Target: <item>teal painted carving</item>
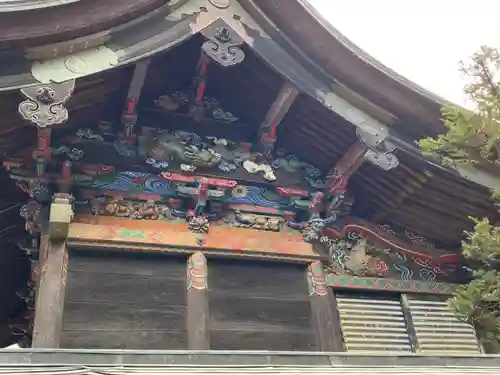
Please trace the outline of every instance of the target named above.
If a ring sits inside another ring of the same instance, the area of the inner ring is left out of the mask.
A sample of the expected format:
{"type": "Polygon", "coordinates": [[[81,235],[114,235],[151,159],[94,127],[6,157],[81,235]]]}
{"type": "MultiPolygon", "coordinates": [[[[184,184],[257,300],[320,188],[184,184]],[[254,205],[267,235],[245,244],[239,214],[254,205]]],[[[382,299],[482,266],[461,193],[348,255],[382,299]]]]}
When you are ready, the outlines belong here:
{"type": "Polygon", "coordinates": [[[129,239],[133,239],[144,240],[148,238],[148,236],[144,233],[140,231],[132,230],[127,230],[123,229],[118,232],[119,237],[129,239]]]}

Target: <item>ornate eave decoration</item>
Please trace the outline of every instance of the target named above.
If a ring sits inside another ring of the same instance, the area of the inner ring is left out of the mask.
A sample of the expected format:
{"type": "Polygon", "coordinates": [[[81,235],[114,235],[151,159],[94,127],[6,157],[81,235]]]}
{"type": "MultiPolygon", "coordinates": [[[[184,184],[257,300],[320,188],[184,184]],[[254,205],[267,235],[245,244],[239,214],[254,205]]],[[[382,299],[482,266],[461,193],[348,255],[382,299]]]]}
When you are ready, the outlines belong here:
{"type": "Polygon", "coordinates": [[[19,104],[18,109],[21,116],[26,120],[40,128],[49,127],[63,123],[68,120],[68,110],[62,106],[69,98],[74,90],[75,84],[75,80],[70,80],[59,84],[53,83],[54,84],[43,85],[21,89],[21,92],[27,99],[19,104]]]}
{"type": "Polygon", "coordinates": [[[205,36],[208,40],[201,46],[206,55],[219,65],[223,67],[229,67],[241,63],[244,59],[245,55],[240,46],[245,42],[223,19],[218,19],[200,32],[205,36]]]}

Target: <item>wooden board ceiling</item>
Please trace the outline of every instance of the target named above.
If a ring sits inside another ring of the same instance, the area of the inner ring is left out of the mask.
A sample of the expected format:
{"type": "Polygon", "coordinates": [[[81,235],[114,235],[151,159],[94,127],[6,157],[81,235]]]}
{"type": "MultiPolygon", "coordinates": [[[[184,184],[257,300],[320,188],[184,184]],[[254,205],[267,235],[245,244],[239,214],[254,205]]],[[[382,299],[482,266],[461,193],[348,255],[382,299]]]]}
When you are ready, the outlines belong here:
{"type": "MultiPolygon", "coordinates": [[[[401,166],[391,171],[386,172],[366,162],[353,177],[351,187],[356,199],[355,212],[365,218],[399,225],[420,233],[436,241],[452,245],[458,244],[462,230],[470,228],[469,215],[496,218],[487,189],[433,167],[405,154],[399,153],[401,166]]],[[[316,166],[326,173],[342,156],[357,139],[354,126],[305,95],[299,96],[279,127],[278,146],[296,154],[299,158],[316,166]]],[[[227,69],[210,68],[206,93],[217,98],[225,110],[232,112],[256,131],[283,82],[282,76],[273,71],[247,48],[245,62],[235,67],[227,69]]],[[[83,125],[94,126],[100,119],[118,122],[132,73],[132,67],[122,67],[78,80],[74,94],[67,104],[70,113],[69,121],[59,129],[75,129],[83,125]]],[[[170,51],[155,57],[150,66],[144,89],[140,107],[151,107],[153,99],[165,93],[188,88],[193,79],[202,39],[195,37],[170,51]]],[[[0,102],[0,152],[24,148],[34,144],[36,132],[32,127],[22,122],[17,112],[17,105],[22,100],[18,92],[3,93],[0,102]]]]}

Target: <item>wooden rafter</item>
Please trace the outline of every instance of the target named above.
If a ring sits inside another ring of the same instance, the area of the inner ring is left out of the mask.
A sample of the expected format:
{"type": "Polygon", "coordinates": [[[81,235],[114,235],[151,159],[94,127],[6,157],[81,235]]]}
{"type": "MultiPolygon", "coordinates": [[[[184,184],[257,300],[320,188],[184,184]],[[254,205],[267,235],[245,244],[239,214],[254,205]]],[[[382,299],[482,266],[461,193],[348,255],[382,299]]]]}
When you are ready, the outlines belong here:
{"type": "Polygon", "coordinates": [[[395,209],[401,205],[406,199],[415,193],[423,187],[433,176],[432,172],[426,171],[423,176],[419,176],[418,180],[413,184],[406,186],[394,199],[390,201],[384,209],[380,211],[374,216],[372,221],[376,223],[380,223],[386,219],[389,214],[395,209]]]}
{"type": "Polygon", "coordinates": [[[348,180],[352,174],[354,174],[364,161],[364,157],[368,148],[365,144],[358,140],[354,143],[338,162],[329,170],[326,187],[327,191],[327,195],[329,195],[341,185],[346,185],[348,180]]]}
{"type": "Polygon", "coordinates": [[[139,101],[141,92],[144,84],[147,72],[151,60],[144,60],[137,63],[135,66],[132,78],[128,90],[126,104],[122,115],[123,135],[125,138],[129,137],[133,137],[135,125],[137,121],[137,116],[136,107],[139,101]]]}
{"type": "Polygon", "coordinates": [[[297,97],[299,93],[298,89],[287,81],[283,85],[267,113],[259,129],[259,146],[262,152],[267,155],[272,152],[277,139],[276,134],[277,128],[287,113],[297,97]]]}

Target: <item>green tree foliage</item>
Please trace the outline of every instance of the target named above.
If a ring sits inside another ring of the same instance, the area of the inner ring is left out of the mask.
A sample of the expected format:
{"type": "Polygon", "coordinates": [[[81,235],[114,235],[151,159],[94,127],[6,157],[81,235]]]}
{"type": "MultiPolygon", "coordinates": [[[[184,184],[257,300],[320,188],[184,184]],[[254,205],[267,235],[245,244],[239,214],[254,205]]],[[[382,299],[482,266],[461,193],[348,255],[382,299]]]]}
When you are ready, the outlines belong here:
{"type": "MultiPolygon", "coordinates": [[[[464,90],[468,99],[474,106],[474,111],[454,106],[445,106],[442,111],[444,124],[447,128],[447,132],[434,138],[423,139],[419,143],[423,153],[437,157],[445,164],[465,163],[483,165],[500,164],[500,55],[498,49],[482,46],[479,51],[472,56],[468,62],[461,62],[461,70],[469,81],[464,90]]],[[[450,304],[459,318],[474,325],[483,344],[492,351],[500,352],[500,227],[490,223],[488,219],[480,219],[470,218],[475,222],[474,231],[463,233],[462,250],[472,275],[471,281],[458,289],[450,304]]],[[[500,192],[493,192],[493,201],[500,202],[500,192]]]]}

